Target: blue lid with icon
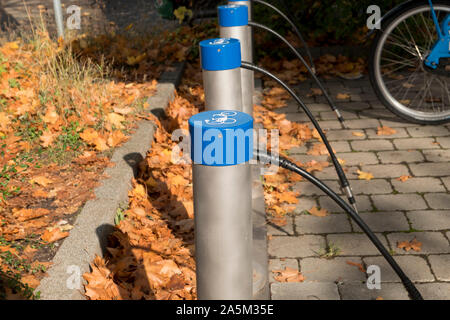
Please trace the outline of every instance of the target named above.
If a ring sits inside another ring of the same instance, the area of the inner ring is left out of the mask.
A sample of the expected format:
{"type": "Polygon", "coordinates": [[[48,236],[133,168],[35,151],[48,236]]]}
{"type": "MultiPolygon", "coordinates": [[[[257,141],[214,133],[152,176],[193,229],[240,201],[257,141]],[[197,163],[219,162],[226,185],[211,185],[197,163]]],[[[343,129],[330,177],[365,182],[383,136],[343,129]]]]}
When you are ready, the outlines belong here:
{"type": "Polygon", "coordinates": [[[239,68],[241,65],[241,51],[240,42],[238,39],[230,38],[216,38],[214,39],[208,39],[200,42],[200,54],[202,69],[210,71],[218,71],[239,68]]]}
{"type": "Polygon", "coordinates": [[[199,113],[193,116],[189,120],[189,128],[191,139],[191,158],[194,163],[210,166],[229,166],[247,162],[253,157],[253,118],[249,115],[243,112],[231,110],[214,110],[199,113]]]}
{"type": "Polygon", "coordinates": [[[222,27],[228,27],[243,26],[248,25],[248,7],[245,5],[237,5],[231,4],[233,5],[228,5],[218,6],[218,11],[219,25],[222,27]]]}

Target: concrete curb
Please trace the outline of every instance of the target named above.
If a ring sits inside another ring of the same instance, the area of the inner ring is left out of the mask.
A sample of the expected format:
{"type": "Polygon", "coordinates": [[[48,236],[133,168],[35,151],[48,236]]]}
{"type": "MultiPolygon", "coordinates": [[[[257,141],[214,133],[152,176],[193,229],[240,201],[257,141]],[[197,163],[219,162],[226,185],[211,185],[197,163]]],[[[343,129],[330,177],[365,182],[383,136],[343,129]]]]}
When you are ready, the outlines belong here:
{"type": "MultiPolygon", "coordinates": [[[[114,218],[119,207],[123,204],[128,202],[128,192],[131,188],[131,180],[135,176],[138,163],[145,158],[151,144],[155,130],[154,122],[147,120],[138,122],[138,128],[129,141],[115,151],[111,160],[116,165],[104,171],[110,177],[101,181],[102,185],[94,190],[96,198],[87,202],[78,215],[69,236],[64,240],[52,261],[53,265],[48,271],[48,276],[43,279],[36,290],[41,292],[40,296],[42,300],[85,300],[81,283],[85,283],[81,275],[90,271],[89,265],[96,255],[102,256],[105,252],[106,239],[114,228],[114,218]]],[[[175,70],[161,76],[162,81],[158,84],[156,94],[148,99],[149,107],[148,111],[157,114],[164,110],[168,104],[174,97],[174,91],[181,78],[185,63],[176,64],[175,70]]]]}
{"type": "MultiPolygon", "coordinates": [[[[254,266],[253,291],[253,298],[256,300],[266,300],[270,299],[269,281],[268,272],[268,259],[267,236],[267,228],[265,206],[264,193],[262,183],[260,177],[260,170],[259,166],[254,166],[252,172],[253,185],[252,190],[252,208],[253,230],[253,262],[254,266]]],[[[260,104],[262,97],[262,84],[261,79],[255,79],[255,91],[254,100],[255,104],[260,104]]]]}

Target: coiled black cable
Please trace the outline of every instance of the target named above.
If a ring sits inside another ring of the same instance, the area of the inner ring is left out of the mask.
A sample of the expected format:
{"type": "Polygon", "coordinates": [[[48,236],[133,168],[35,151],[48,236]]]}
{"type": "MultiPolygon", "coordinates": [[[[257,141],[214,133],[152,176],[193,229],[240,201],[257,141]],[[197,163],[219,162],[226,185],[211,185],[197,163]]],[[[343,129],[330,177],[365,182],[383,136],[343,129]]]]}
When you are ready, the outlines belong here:
{"type": "Polygon", "coordinates": [[[308,65],[302,56],[295,47],[290,44],[285,38],[275,31],[261,24],[255,22],[249,21],[248,24],[250,26],[262,29],[269,32],[273,34],[283,41],[294,53],[306,68],[308,72],[312,77],[322,92],[330,107],[335,113],[343,128],[346,128],[343,118],[339,110],[330,97],[322,84],[313,71],[308,65]]]}
{"type": "Polygon", "coordinates": [[[322,140],[326,147],[332,161],[341,184],[341,187],[346,194],[349,201],[352,206],[354,206],[355,211],[357,211],[355,198],[354,196],[347,178],[332,148],[327,138],[324,133],[319,124],[309,109],[297,95],[293,91],[293,90],[282,81],[274,75],[268,71],[260,67],[254,65],[248,62],[242,61],[240,66],[243,68],[262,73],[267,76],[271,78],[280,84],[296,101],[306,114],[318,132],[322,140]]]}
{"type": "Polygon", "coordinates": [[[315,67],[314,63],[309,47],[303,37],[298,27],[288,15],[283,13],[282,11],[273,5],[263,0],[251,0],[252,2],[259,3],[268,7],[274,10],[275,11],[287,21],[291,26],[304,47],[311,65],[311,69],[315,72],[315,67]]]}
{"type": "Polygon", "coordinates": [[[255,157],[263,163],[269,163],[274,164],[298,174],[312,183],[325,193],[343,209],[346,211],[355,222],[366,234],[375,246],[400,278],[405,288],[413,300],[423,300],[423,298],[418,290],[389,253],[388,251],[377,237],[368,226],[361,218],[348,204],[323,182],[305,170],[301,168],[294,163],[278,155],[269,155],[256,150],[255,153],[255,157]]]}

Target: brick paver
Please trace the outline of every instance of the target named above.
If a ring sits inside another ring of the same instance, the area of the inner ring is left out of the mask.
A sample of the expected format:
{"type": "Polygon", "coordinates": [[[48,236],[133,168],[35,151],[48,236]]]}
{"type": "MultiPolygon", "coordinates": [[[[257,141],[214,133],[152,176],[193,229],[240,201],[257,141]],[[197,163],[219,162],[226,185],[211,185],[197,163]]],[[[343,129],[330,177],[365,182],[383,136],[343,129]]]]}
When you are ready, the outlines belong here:
{"type": "MultiPolygon", "coordinates": [[[[435,281],[435,278],[431,272],[426,260],[422,257],[414,256],[395,256],[394,258],[396,261],[412,281],[425,282],[430,282],[435,281]]],[[[377,257],[368,257],[364,258],[365,265],[376,265],[380,267],[381,277],[381,282],[400,282],[400,279],[397,275],[388,264],[385,259],[381,256],[377,257]]]]}
{"type": "MultiPolygon", "coordinates": [[[[308,98],[308,103],[333,145],[339,159],[344,160],[344,168],[355,193],[361,217],[377,235],[426,299],[450,299],[450,125],[422,126],[401,120],[387,110],[376,98],[366,78],[356,81],[333,79],[324,83],[333,95],[346,92],[351,95],[350,100],[338,103],[349,129],[342,129],[322,97],[308,98]],[[406,251],[397,247],[399,242],[415,239],[423,244],[420,251],[406,251]],[[377,135],[377,127],[382,125],[395,129],[397,133],[390,135],[377,135]],[[373,173],[374,178],[368,181],[358,179],[357,170],[373,173]],[[406,181],[400,181],[399,176],[410,176],[406,181]]],[[[305,277],[304,283],[278,283],[270,276],[272,299],[408,299],[408,295],[398,277],[359,227],[329,198],[307,181],[295,183],[294,190],[300,192],[296,215],[289,218],[286,226],[276,229],[269,225],[269,233],[273,235],[269,241],[270,269],[289,266],[300,270],[305,277]],[[368,276],[359,269],[359,263],[362,269],[374,264],[381,270],[381,289],[368,290],[365,280],[368,276]],[[316,205],[328,210],[331,214],[322,218],[300,213],[316,205]]],[[[331,166],[313,174],[323,180],[334,190],[341,194],[340,188],[334,168],[331,166]]],[[[308,156],[308,144],[288,151],[297,160],[329,160],[328,156],[308,156]]],[[[296,89],[304,97],[314,85],[308,81],[296,89]]],[[[290,114],[290,119],[307,122],[306,118],[290,114]]],[[[291,113],[294,107],[290,103],[291,113]]]]}
{"type": "Polygon", "coordinates": [[[446,254],[448,255],[430,255],[428,258],[429,261],[432,269],[438,280],[443,281],[450,281],[450,255],[446,254]]]}
{"type": "Polygon", "coordinates": [[[429,211],[411,211],[406,213],[409,220],[413,228],[417,230],[431,230],[435,231],[440,230],[450,229],[450,210],[439,210],[433,211],[427,210],[429,211]]]}

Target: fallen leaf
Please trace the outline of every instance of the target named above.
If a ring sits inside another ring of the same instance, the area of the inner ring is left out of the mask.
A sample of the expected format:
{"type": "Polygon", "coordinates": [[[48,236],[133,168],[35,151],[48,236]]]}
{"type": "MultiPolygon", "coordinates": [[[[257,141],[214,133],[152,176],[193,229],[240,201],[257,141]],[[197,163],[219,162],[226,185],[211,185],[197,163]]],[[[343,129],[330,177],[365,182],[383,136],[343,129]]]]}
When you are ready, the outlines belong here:
{"type": "Polygon", "coordinates": [[[392,135],[397,133],[398,132],[394,129],[387,126],[380,126],[382,127],[378,127],[377,131],[377,135],[392,135]]]}
{"type": "Polygon", "coordinates": [[[321,89],[319,88],[311,88],[310,93],[307,94],[307,97],[319,96],[323,95],[323,93],[321,89]]]}
{"type": "Polygon", "coordinates": [[[22,222],[38,218],[46,215],[50,213],[50,211],[46,209],[42,208],[38,208],[36,209],[20,209],[16,211],[13,211],[13,215],[18,221],[22,222]]]}
{"type": "Polygon", "coordinates": [[[421,249],[422,243],[420,242],[415,238],[413,240],[409,241],[407,241],[397,242],[397,247],[406,251],[413,250],[418,252],[422,250],[421,249]]]}
{"type": "Polygon", "coordinates": [[[36,183],[44,187],[45,187],[49,184],[53,182],[53,181],[49,179],[44,176],[36,176],[30,180],[30,183],[36,183]]]}
{"type": "Polygon", "coordinates": [[[274,216],[271,220],[270,218],[270,222],[278,226],[282,227],[287,225],[287,220],[286,216],[277,217],[279,216],[275,217],[274,216]]]}
{"type": "Polygon", "coordinates": [[[69,236],[69,232],[65,231],[61,231],[60,228],[56,227],[52,227],[54,228],[47,229],[43,234],[41,237],[42,240],[50,243],[53,242],[60,240],[68,236],[69,236]]]}
{"type": "Polygon", "coordinates": [[[297,270],[289,267],[285,267],[285,270],[272,270],[272,273],[278,273],[278,275],[274,277],[275,280],[279,282],[303,282],[306,278],[297,270]]]}
{"type": "Polygon", "coordinates": [[[39,138],[41,142],[41,147],[42,145],[45,149],[46,148],[51,144],[52,144],[54,140],[57,136],[59,134],[53,133],[49,130],[47,130],[43,132],[43,133],[39,138]]]}
{"type": "Polygon", "coordinates": [[[353,131],[352,134],[353,136],[362,137],[364,136],[364,133],[353,131]]]}
{"type": "Polygon", "coordinates": [[[315,143],[312,148],[310,148],[307,152],[308,155],[327,155],[328,153],[328,151],[325,144],[323,143],[315,143]]]}
{"type": "Polygon", "coordinates": [[[312,215],[318,217],[324,217],[329,215],[328,211],[325,209],[318,209],[315,205],[314,207],[307,211],[312,215]]]}
{"type": "Polygon", "coordinates": [[[364,172],[360,170],[357,170],[358,175],[358,179],[363,180],[368,180],[368,181],[374,178],[373,174],[368,172],[364,172]]]}
{"type": "Polygon", "coordinates": [[[113,125],[118,129],[122,129],[124,127],[122,123],[125,119],[122,115],[115,113],[109,113],[107,117],[109,122],[113,125]]]}
{"type": "Polygon", "coordinates": [[[350,94],[344,93],[338,93],[336,97],[339,100],[347,100],[351,98],[350,94]]]}
{"type": "Polygon", "coordinates": [[[21,280],[21,282],[28,285],[29,287],[34,288],[38,287],[40,283],[40,281],[33,275],[24,275],[26,276],[22,276],[20,280],[21,280]]]}
{"type": "Polygon", "coordinates": [[[404,182],[408,180],[408,179],[412,177],[408,175],[403,175],[396,179],[397,180],[398,180],[402,182],[404,182]]]}
{"type": "Polygon", "coordinates": [[[351,261],[346,261],[346,262],[348,265],[357,267],[361,272],[366,273],[366,271],[363,266],[362,264],[353,262],[351,261]]]}

